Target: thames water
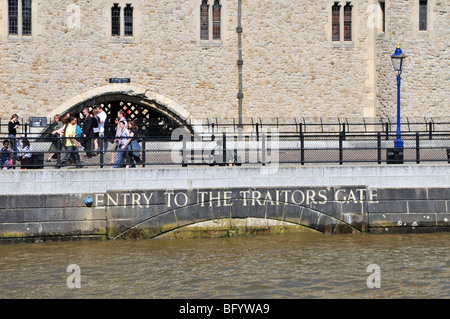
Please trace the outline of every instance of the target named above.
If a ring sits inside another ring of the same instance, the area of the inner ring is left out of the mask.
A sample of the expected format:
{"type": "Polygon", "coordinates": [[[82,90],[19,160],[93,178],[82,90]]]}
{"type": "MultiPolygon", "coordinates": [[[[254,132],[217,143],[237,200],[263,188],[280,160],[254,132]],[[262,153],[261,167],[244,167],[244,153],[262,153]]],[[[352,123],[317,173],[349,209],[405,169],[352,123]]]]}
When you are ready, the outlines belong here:
{"type": "Polygon", "coordinates": [[[269,235],[207,239],[176,239],[87,241],[6,244],[0,246],[0,298],[81,298],[131,298],[192,299],[251,298],[315,298],[319,299],[340,298],[450,298],[450,270],[449,251],[450,233],[398,235],[378,235],[370,234],[348,235],[327,235],[311,233],[294,234],[269,235]]]}

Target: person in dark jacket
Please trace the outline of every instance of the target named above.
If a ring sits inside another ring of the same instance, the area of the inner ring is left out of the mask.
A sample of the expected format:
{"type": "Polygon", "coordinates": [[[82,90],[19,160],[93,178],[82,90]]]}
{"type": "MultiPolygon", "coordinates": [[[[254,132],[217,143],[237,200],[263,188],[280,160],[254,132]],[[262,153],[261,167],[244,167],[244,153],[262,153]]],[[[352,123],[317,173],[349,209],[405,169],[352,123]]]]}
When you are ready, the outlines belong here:
{"type": "Polygon", "coordinates": [[[84,114],[83,127],[83,136],[85,140],[84,144],[87,158],[90,158],[94,155],[93,151],[94,129],[93,123],[93,119],[90,115],[89,110],[88,108],[84,108],[82,111],[83,116],[84,114]]]}
{"type": "Polygon", "coordinates": [[[20,127],[19,118],[17,114],[13,114],[8,124],[8,136],[10,139],[11,146],[12,150],[16,151],[17,149],[17,144],[16,140],[17,130],[20,127]]]}

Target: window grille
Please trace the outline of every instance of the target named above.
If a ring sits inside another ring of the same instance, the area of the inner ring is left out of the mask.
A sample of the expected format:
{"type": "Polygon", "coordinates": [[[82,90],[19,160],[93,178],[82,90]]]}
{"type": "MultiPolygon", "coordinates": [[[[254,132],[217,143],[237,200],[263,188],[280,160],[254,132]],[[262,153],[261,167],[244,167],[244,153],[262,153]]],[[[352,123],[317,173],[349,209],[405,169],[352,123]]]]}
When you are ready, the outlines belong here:
{"type": "Polygon", "coordinates": [[[9,0],[8,3],[8,33],[11,35],[18,35],[18,0],[9,0]]]}
{"type": "Polygon", "coordinates": [[[385,32],[385,27],[386,23],[385,18],[385,3],[384,1],[380,1],[379,3],[381,12],[381,28],[382,32],[385,32]]]}
{"type": "Polygon", "coordinates": [[[351,41],[352,39],[352,14],[352,7],[350,3],[347,3],[344,8],[344,41],[351,41]]]}
{"type": "Polygon", "coordinates": [[[131,6],[131,4],[127,4],[127,5],[124,9],[124,35],[127,36],[133,36],[133,9],[131,6]]]}
{"type": "Polygon", "coordinates": [[[111,10],[112,23],[111,30],[113,36],[120,36],[120,8],[118,4],[114,4],[114,5],[111,10]]]}
{"type": "Polygon", "coordinates": [[[32,33],[32,1],[30,0],[23,0],[22,5],[22,35],[31,35],[32,33]]]}
{"type": "Polygon", "coordinates": [[[335,3],[332,8],[332,40],[335,41],[339,41],[340,39],[340,7],[338,3],[335,3]]]}
{"type": "Polygon", "coordinates": [[[427,29],[427,7],[428,1],[420,1],[419,4],[419,30],[424,31],[428,30],[427,29]]]}
{"type": "Polygon", "coordinates": [[[221,37],[221,6],[218,0],[217,0],[214,2],[213,9],[213,39],[215,40],[219,40],[221,37]]]}
{"type": "Polygon", "coordinates": [[[201,35],[201,40],[208,40],[209,38],[209,7],[206,0],[203,0],[201,5],[200,8],[200,15],[201,35]]]}

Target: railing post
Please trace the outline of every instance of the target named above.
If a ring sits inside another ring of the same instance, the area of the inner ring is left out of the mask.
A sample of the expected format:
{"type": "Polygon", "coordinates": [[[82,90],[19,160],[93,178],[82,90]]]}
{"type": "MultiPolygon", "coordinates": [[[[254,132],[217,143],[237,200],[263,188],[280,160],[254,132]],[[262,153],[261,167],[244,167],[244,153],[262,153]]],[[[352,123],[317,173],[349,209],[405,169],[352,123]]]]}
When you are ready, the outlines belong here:
{"type": "Polygon", "coordinates": [[[346,123],[341,124],[343,125],[343,129],[342,132],[343,136],[343,140],[345,140],[346,130],[346,123]]]}
{"type": "Polygon", "coordinates": [[[256,140],[258,143],[259,139],[259,123],[256,123],[256,140]]]}
{"type": "Polygon", "coordinates": [[[142,158],[141,156],[142,162],[142,167],[145,168],[146,158],[146,137],[144,137],[146,136],[142,137],[142,158]]]}
{"type": "Polygon", "coordinates": [[[237,148],[238,143],[237,142],[237,136],[234,136],[234,160],[233,158],[234,165],[238,165],[238,161],[237,148]]]}
{"type": "Polygon", "coordinates": [[[60,166],[61,164],[61,155],[62,145],[61,138],[58,138],[57,141],[57,166],[60,166]]]}
{"type": "Polygon", "coordinates": [[[428,123],[429,129],[429,140],[432,140],[433,136],[432,138],[432,122],[430,122],[428,123]]]}
{"type": "Polygon", "coordinates": [[[419,134],[420,133],[416,132],[416,163],[419,164],[420,162],[420,143],[419,134]]]}
{"type": "Polygon", "coordinates": [[[12,154],[13,158],[12,159],[12,164],[14,170],[16,168],[17,156],[17,139],[15,137],[10,139],[12,146],[11,144],[12,154]]]}
{"type": "Polygon", "coordinates": [[[339,164],[342,165],[343,163],[343,135],[342,131],[339,135],[339,164]]]}
{"type": "Polygon", "coordinates": [[[227,163],[227,154],[226,149],[227,151],[226,142],[226,135],[227,134],[223,133],[223,164],[226,165],[227,163]]]}
{"type": "Polygon", "coordinates": [[[387,122],[385,123],[386,129],[385,127],[386,140],[389,140],[389,123],[387,122]]]}
{"type": "Polygon", "coordinates": [[[104,139],[103,137],[99,137],[98,142],[99,140],[99,144],[98,149],[101,150],[100,153],[100,168],[103,168],[104,162],[104,154],[102,153],[104,153],[103,149],[104,151],[104,139]]]}
{"type": "Polygon", "coordinates": [[[191,140],[190,149],[190,157],[189,162],[192,163],[196,163],[197,160],[195,156],[195,139],[194,135],[191,135],[190,142],[191,140]]]}
{"type": "Polygon", "coordinates": [[[261,152],[262,150],[261,159],[262,165],[265,166],[266,162],[266,136],[264,133],[262,136],[262,147],[261,152]]]}
{"type": "Polygon", "coordinates": [[[382,160],[382,156],[381,141],[381,134],[379,131],[377,134],[377,150],[378,164],[381,164],[382,160]]]}
{"type": "Polygon", "coordinates": [[[182,140],[182,167],[187,167],[186,154],[187,149],[186,148],[186,140],[184,137],[182,140]]]}
{"type": "Polygon", "coordinates": [[[300,160],[302,166],[303,165],[305,164],[305,156],[304,139],[304,135],[302,131],[300,133],[300,148],[301,156],[300,160]]]}

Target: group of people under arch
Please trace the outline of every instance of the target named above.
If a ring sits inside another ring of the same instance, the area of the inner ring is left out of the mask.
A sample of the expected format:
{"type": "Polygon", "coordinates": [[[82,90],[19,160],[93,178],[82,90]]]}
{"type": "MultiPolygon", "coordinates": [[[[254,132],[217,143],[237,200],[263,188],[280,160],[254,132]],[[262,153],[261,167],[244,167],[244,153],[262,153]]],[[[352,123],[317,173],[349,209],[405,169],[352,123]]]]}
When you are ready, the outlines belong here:
{"type": "MultiPolygon", "coordinates": [[[[81,163],[80,148],[85,152],[84,158],[88,159],[101,154],[110,154],[110,163],[113,168],[126,167],[134,167],[142,162],[140,157],[141,147],[139,143],[138,129],[134,120],[127,121],[124,110],[119,110],[117,114],[115,134],[113,141],[113,147],[108,148],[108,143],[105,137],[105,126],[107,115],[101,105],[93,108],[91,113],[87,107],[82,109],[83,120],[79,122],[78,118],[71,112],[67,113],[64,117],[57,115],[54,116],[55,125],[51,133],[52,141],[45,160],[47,162],[51,162],[58,159],[58,152],[61,152],[60,161],[56,163],[55,168],[68,165],[74,165],[78,168],[83,167],[81,163]]],[[[13,156],[20,156],[19,159],[23,168],[29,166],[31,157],[33,151],[28,139],[16,140],[17,130],[21,124],[18,121],[18,116],[14,113],[8,125],[8,139],[5,139],[1,150],[0,165],[1,169],[7,169],[12,167],[12,160],[13,156]],[[20,152],[17,151],[20,146],[20,152]]]]}

